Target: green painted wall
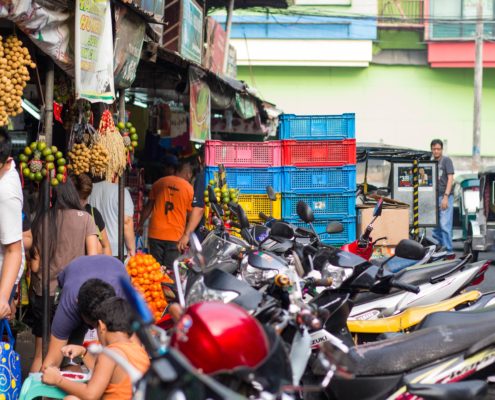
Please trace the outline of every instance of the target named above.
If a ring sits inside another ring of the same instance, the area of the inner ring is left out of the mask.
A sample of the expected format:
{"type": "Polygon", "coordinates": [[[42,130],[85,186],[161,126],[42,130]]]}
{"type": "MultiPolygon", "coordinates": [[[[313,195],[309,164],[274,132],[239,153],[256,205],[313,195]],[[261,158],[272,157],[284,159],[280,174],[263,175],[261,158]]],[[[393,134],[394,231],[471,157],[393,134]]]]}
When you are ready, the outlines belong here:
{"type": "MultiPolygon", "coordinates": [[[[256,84],[252,82],[249,66],[239,66],[237,79],[244,80],[250,85],[258,88],[264,99],[275,104],[287,113],[306,115],[356,113],[356,131],[358,141],[379,142],[381,138],[386,143],[429,150],[430,141],[435,138],[448,139],[448,150],[450,155],[470,155],[472,151],[473,87],[473,69],[432,69],[426,66],[391,66],[371,65],[367,68],[337,67],[251,67],[256,84]]],[[[484,68],[481,146],[482,156],[495,156],[495,73],[495,69],[484,68]]]]}
{"type": "Polygon", "coordinates": [[[373,51],[376,52],[380,50],[395,50],[399,49],[404,50],[427,50],[427,46],[422,39],[422,33],[415,31],[391,30],[379,29],[377,33],[377,40],[373,44],[373,51]]]}

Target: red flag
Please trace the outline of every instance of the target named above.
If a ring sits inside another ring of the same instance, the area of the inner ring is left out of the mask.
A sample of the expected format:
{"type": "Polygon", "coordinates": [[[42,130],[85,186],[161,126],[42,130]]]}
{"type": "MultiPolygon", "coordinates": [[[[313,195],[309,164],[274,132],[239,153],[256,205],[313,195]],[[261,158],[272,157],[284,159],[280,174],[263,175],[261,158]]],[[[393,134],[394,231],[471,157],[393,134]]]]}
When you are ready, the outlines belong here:
{"type": "Polygon", "coordinates": [[[59,103],[55,101],[53,103],[53,110],[55,119],[60,122],[63,123],[63,121],[61,117],[61,115],[63,108],[63,103],[59,103]]]}

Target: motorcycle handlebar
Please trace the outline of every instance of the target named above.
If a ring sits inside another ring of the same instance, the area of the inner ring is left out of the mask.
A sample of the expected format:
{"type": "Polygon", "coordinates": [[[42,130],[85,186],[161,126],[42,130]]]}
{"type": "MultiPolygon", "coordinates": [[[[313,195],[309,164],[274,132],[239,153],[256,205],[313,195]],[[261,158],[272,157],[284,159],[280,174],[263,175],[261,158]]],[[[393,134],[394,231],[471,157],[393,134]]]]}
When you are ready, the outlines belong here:
{"type": "Polygon", "coordinates": [[[272,216],[267,216],[262,212],[260,212],[259,215],[260,218],[267,222],[275,219],[275,221],[279,221],[277,220],[272,216]]]}
{"type": "Polygon", "coordinates": [[[321,328],[321,324],[319,320],[307,310],[303,310],[298,316],[297,320],[301,325],[305,325],[310,328],[317,329],[321,328]]]}
{"type": "Polygon", "coordinates": [[[406,283],[401,282],[394,279],[392,279],[389,285],[398,289],[410,292],[417,294],[420,292],[420,288],[418,286],[410,285],[406,283]]]}
{"type": "Polygon", "coordinates": [[[308,254],[313,256],[316,255],[317,251],[318,250],[314,247],[310,245],[308,245],[304,247],[303,250],[306,255],[308,254]]]}

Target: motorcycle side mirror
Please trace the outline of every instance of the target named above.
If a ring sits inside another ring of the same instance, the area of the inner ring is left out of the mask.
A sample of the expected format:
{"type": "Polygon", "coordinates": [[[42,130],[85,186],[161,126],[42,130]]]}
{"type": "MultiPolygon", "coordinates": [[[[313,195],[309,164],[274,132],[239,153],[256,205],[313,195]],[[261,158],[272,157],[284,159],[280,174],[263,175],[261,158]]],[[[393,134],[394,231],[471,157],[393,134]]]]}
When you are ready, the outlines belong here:
{"type": "Polygon", "coordinates": [[[245,228],[249,228],[250,224],[246,214],[244,210],[240,204],[237,204],[237,216],[241,230],[245,228]]]}
{"type": "Polygon", "coordinates": [[[411,260],[420,260],[424,258],[425,252],[425,248],[420,244],[415,241],[407,239],[402,239],[399,243],[396,248],[395,252],[395,256],[411,260]]]}
{"type": "Polygon", "coordinates": [[[215,214],[217,214],[218,217],[224,216],[224,210],[216,201],[216,197],[214,203],[211,203],[211,207],[215,214]]]}
{"type": "Polygon", "coordinates": [[[307,203],[303,201],[299,201],[296,207],[296,210],[297,214],[301,220],[308,224],[314,222],[314,216],[313,212],[311,208],[307,203]]]}
{"type": "Polygon", "coordinates": [[[273,188],[269,185],[266,188],[266,189],[268,196],[269,200],[274,201],[278,200],[277,199],[276,193],[273,188]]]}
{"type": "Polygon", "coordinates": [[[381,216],[383,208],[383,198],[380,198],[375,208],[373,213],[373,217],[376,217],[381,216]]]}
{"type": "Polygon", "coordinates": [[[289,225],[284,223],[274,223],[270,231],[270,237],[278,241],[280,241],[276,239],[281,239],[285,240],[290,239],[294,236],[294,232],[293,228],[289,225]]]}
{"type": "Polygon", "coordinates": [[[217,195],[214,189],[211,185],[208,185],[207,189],[208,193],[208,198],[209,196],[210,203],[214,203],[218,204],[217,197],[217,195]]]}
{"type": "Polygon", "coordinates": [[[335,234],[340,233],[344,231],[344,226],[340,223],[329,223],[326,228],[326,233],[331,234],[335,234]]]}

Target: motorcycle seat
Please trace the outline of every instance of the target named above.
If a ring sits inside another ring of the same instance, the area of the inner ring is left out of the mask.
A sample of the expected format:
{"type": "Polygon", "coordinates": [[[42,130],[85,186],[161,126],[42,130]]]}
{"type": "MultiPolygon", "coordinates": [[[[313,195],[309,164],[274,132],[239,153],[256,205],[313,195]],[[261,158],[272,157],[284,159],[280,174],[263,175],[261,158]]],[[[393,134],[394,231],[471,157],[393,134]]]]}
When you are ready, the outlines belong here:
{"type": "MultiPolygon", "coordinates": [[[[452,260],[437,263],[435,264],[429,264],[409,267],[401,271],[395,275],[395,279],[399,280],[402,282],[417,286],[428,283],[431,278],[440,274],[448,271],[455,267],[460,260],[452,260]]],[[[354,304],[357,305],[364,304],[385,297],[385,295],[368,292],[364,292],[358,294],[354,300],[354,304]]],[[[392,289],[389,295],[394,295],[401,291],[398,289],[392,289]]],[[[384,266],[386,268],[388,264],[384,266]]]]}
{"type": "Polygon", "coordinates": [[[350,348],[350,354],[357,363],[355,376],[377,376],[401,374],[443,358],[463,352],[492,334],[495,328],[495,320],[489,320],[475,325],[469,323],[454,325],[434,327],[420,330],[404,336],[350,348]]]}
{"type": "Polygon", "coordinates": [[[468,311],[451,312],[447,311],[441,311],[433,313],[427,316],[417,325],[417,329],[422,329],[446,325],[451,325],[464,323],[477,324],[484,321],[491,320],[495,320],[495,305],[484,308],[468,311]]]}
{"type": "Polygon", "coordinates": [[[371,264],[379,266],[386,264],[389,268],[392,273],[396,273],[408,267],[415,265],[419,260],[411,260],[403,258],[397,257],[389,257],[382,259],[374,260],[370,260],[371,264]]]}
{"type": "Polygon", "coordinates": [[[417,286],[424,284],[429,282],[431,278],[441,274],[449,271],[459,264],[460,260],[451,260],[447,261],[444,261],[433,264],[429,264],[409,267],[399,272],[395,275],[395,279],[400,281],[406,283],[417,286]]]}

